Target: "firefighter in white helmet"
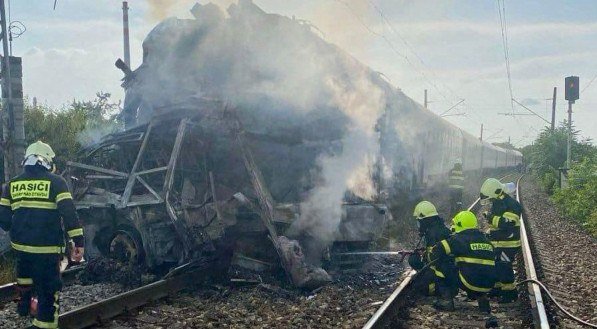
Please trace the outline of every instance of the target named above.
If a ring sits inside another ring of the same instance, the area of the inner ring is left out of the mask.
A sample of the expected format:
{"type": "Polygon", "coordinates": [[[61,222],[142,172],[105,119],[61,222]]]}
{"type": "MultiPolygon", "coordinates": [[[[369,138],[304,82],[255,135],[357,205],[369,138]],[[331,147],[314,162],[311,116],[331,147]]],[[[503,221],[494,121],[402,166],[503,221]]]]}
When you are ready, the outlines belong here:
{"type": "Polygon", "coordinates": [[[38,141],[28,147],[22,164],[24,168],[22,173],[9,181],[4,187],[0,201],[0,227],[6,231],[10,231],[11,245],[17,256],[17,286],[20,297],[17,307],[18,315],[28,316],[31,297],[34,291],[37,295],[38,303],[36,316],[32,323],[32,328],[58,328],[59,292],[62,286],[60,275],[59,264],[62,255],[65,251],[64,233],[74,242],[75,247],[71,256],[74,261],[80,261],[84,253],[84,240],[83,231],[70,193],[65,180],[60,176],[53,174],[54,167],[53,160],[55,156],[54,152],[48,144],[38,141]]]}

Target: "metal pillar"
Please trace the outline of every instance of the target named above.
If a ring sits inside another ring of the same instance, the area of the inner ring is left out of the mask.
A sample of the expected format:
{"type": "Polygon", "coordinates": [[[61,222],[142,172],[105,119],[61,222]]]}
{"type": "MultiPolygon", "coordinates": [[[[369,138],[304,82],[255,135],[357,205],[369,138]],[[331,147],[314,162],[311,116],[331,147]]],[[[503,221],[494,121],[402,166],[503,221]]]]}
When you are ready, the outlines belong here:
{"type": "Polygon", "coordinates": [[[557,87],[554,87],[553,93],[552,104],[552,112],[551,125],[551,129],[552,133],[555,129],[556,104],[557,88],[557,87]]]}
{"type": "Polygon", "coordinates": [[[129,34],[129,30],[128,9],[129,11],[128,3],[127,1],[123,1],[123,31],[124,53],[124,61],[126,65],[130,68],[131,68],[130,57],[130,49],[129,34]]]}
{"type": "Polygon", "coordinates": [[[566,168],[570,170],[571,162],[571,154],[572,134],[572,101],[569,101],[568,106],[568,130],[567,149],[567,153],[566,168]]]}
{"type": "Polygon", "coordinates": [[[21,71],[21,59],[17,57],[9,57],[8,32],[7,26],[5,4],[4,0],[0,0],[0,25],[2,29],[2,91],[2,149],[4,156],[4,177],[6,181],[18,173],[20,169],[20,161],[24,154],[24,133],[23,110],[22,92],[21,71]],[[19,96],[15,97],[16,92],[19,96]]]}

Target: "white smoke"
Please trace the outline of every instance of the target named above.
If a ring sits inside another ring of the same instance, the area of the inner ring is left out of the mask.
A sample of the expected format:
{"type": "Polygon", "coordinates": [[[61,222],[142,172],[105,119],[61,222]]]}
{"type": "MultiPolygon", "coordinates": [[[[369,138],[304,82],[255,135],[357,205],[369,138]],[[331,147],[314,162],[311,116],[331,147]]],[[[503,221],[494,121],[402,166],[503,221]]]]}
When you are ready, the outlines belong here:
{"type": "MultiPolygon", "coordinates": [[[[145,96],[140,102],[139,117],[148,117],[153,109],[173,100],[180,100],[193,96],[213,96],[223,99],[241,110],[251,108],[250,116],[277,119],[259,122],[264,129],[284,129],[288,121],[300,121],[299,126],[309,129],[306,118],[314,112],[334,111],[339,119],[330,123],[329,130],[342,130],[341,149],[323,154],[318,159],[320,180],[301,203],[301,218],[292,226],[296,232],[305,233],[324,242],[332,241],[342,217],[342,203],[346,192],[350,191],[365,199],[372,199],[376,192],[370,176],[380,148],[375,127],[386,106],[385,92],[372,82],[372,72],[344,52],[320,39],[308,26],[292,19],[264,13],[249,0],[240,0],[238,5],[230,5],[227,17],[213,5],[201,6],[197,20],[185,20],[169,19],[159,24],[144,41],[144,63],[136,72],[140,82],[126,92],[145,96]]],[[[131,99],[127,93],[127,102],[131,99]]]]}
{"type": "Polygon", "coordinates": [[[347,86],[333,80],[329,81],[329,86],[333,91],[333,101],[351,120],[348,130],[342,141],[343,148],[340,154],[327,155],[320,158],[322,182],[312,190],[309,196],[301,205],[301,218],[293,225],[293,229],[303,231],[318,240],[325,243],[332,241],[342,219],[342,204],[345,192],[349,190],[359,197],[370,200],[374,197],[376,192],[371,177],[371,171],[376,156],[379,151],[379,145],[375,131],[377,120],[385,107],[385,100],[382,91],[373,84],[361,66],[354,65],[349,72],[353,75],[350,80],[354,84],[347,86]]]}

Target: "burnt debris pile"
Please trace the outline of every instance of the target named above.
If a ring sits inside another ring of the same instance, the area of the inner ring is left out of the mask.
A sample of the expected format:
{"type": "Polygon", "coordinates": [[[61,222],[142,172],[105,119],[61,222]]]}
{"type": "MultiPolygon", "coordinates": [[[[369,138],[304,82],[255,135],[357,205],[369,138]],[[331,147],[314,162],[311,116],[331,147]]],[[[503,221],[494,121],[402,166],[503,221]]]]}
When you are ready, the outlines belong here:
{"type": "MultiPolygon", "coordinates": [[[[212,258],[223,274],[230,263],[257,270],[283,268],[295,285],[311,289],[332,280],[319,266],[325,249],[352,246],[365,248],[379,236],[389,215],[379,196],[384,187],[381,166],[398,167],[389,160],[380,160],[380,123],[386,110],[387,84],[381,82],[379,76],[336,47],[324,41],[303,21],[266,13],[248,0],[241,0],[224,11],[212,4],[193,6],[194,19],[169,18],[157,25],[143,42],[143,64],[134,70],[124,67],[126,96],[122,116],[127,130],[106,136],[84,150],[79,160],[68,163],[66,176],[71,180],[78,208],[84,215],[90,257],[108,256],[150,268],[171,267],[202,257],[212,258]]],[[[385,134],[394,136],[396,127],[386,124],[385,134]]],[[[385,143],[393,152],[396,144],[385,143]]],[[[401,165],[404,174],[408,167],[401,165]]],[[[405,102],[412,102],[401,94],[405,102]]]]}

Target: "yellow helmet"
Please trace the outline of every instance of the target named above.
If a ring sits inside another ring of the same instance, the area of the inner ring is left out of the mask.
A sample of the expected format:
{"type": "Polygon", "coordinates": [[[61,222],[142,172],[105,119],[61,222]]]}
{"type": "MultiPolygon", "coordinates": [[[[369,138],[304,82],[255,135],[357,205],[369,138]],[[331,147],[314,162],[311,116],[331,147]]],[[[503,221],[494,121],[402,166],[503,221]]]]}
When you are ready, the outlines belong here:
{"type": "Polygon", "coordinates": [[[435,206],[430,202],[428,201],[420,201],[416,206],[414,210],[413,215],[416,219],[420,219],[434,216],[438,216],[438,213],[435,206]]]}
{"type": "Polygon", "coordinates": [[[503,191],[503,184],[498,180],[494,178],[489,178],[484,181],[484,182],[481,187],[480,192],[480,199],[494,199],[498,197],[503,191]]]}
{"type": "Polygon", "coordinates": [[[32,155],[35,155],[40,156],[47,160],[47,161],[52,162],[52,161],[55,156],[55,154],[50,145],[40,141],[38,141],[28,146],[25,153],[25,158],[27,158],[32,155]]]}
{"type": "Polygon", "coordinates": [[[453,219],[453,228],[456,233],[469,229],[473,229],[477,228],[478,223],[475,214],[469,211],[460,211],[453,219]]]}

